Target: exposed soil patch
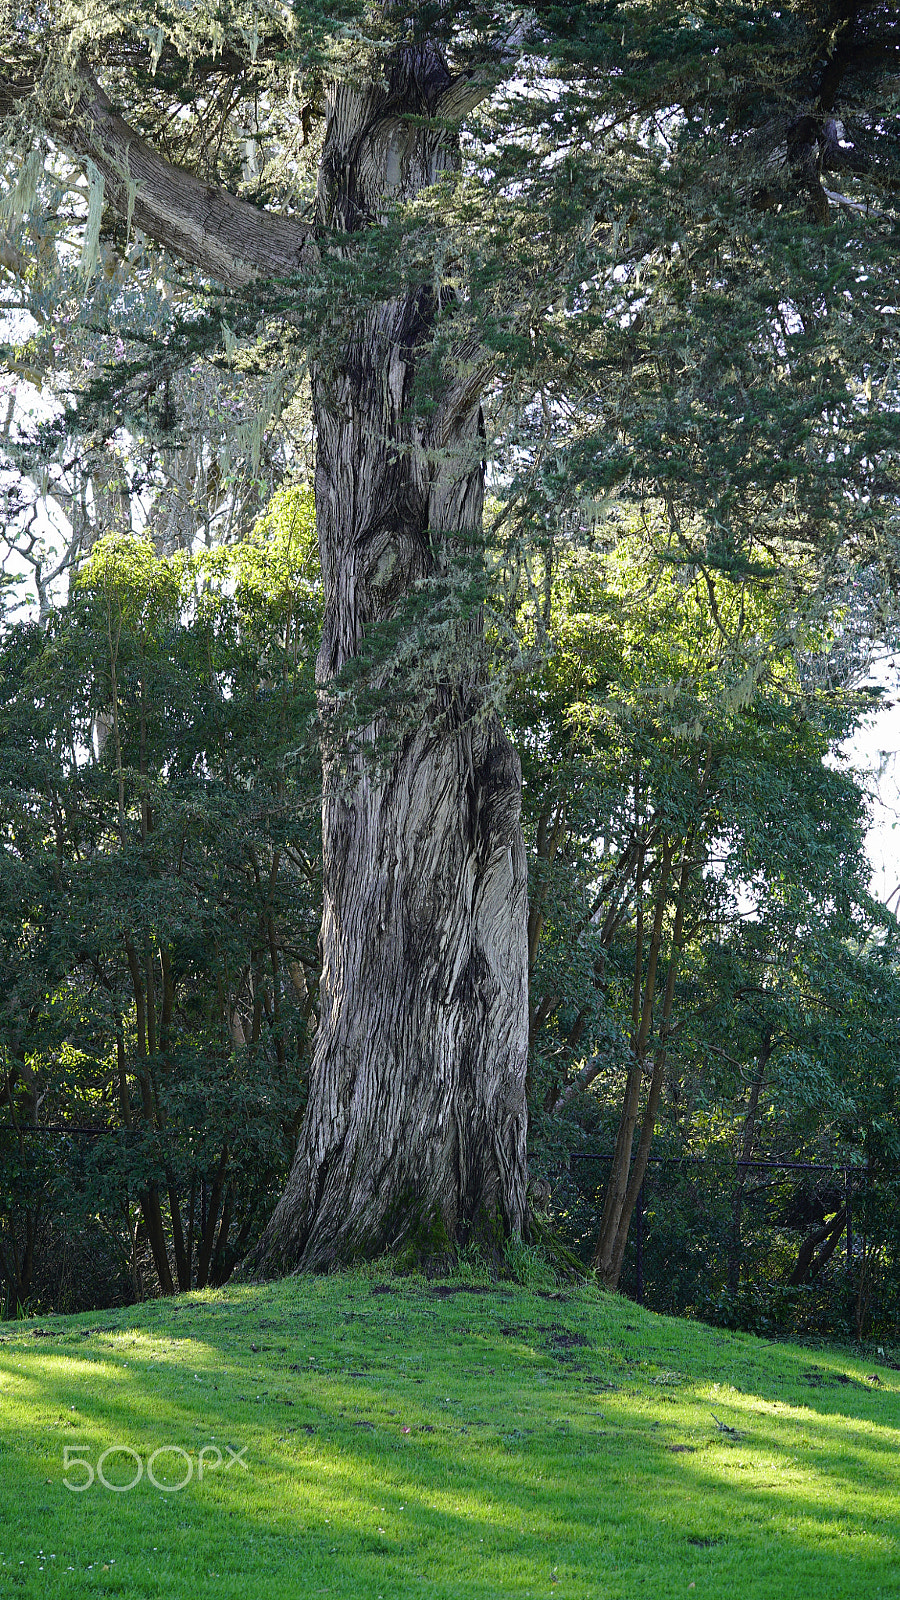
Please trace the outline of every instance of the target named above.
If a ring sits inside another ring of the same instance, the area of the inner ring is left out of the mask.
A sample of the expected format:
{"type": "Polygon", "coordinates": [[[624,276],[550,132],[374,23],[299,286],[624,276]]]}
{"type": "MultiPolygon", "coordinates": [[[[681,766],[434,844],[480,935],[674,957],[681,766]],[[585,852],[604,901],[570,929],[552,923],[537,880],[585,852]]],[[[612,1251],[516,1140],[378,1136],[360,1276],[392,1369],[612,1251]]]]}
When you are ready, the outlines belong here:
{"type": "Polygon", "coordinates": [[[568,1349],[578,1347],[586,1347],[589,1343],[588,1339],[580,1334],[561,1329],[551,1331],[548,1343],[553,1347],[561,1349],[568,1349]]]}
{"type": "Polygon", "coordinates": [[[431,1285],[428,1292],[435,1298],[444,1299],[460,1294],[483,1295],[496,1295],[503,1293],[492,1286],[485,1286],[461,1284],[459,1285],[431,1285]]]}

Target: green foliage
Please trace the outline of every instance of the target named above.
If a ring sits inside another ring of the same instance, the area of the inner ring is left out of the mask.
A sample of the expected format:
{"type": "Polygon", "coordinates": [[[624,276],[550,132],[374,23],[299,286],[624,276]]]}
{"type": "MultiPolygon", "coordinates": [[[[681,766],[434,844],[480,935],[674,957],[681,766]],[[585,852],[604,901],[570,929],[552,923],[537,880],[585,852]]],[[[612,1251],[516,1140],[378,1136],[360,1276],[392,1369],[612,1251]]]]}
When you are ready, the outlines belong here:
{"type": "MultiPolygon", "coordinates": [[[[651,1018],[644,1049],[665,1065],[654,1152],[670,1164],[651,1171],[642,1247],[645,1286],[659,1309],[756,1319],[802,1332],[816,1318],[838,1331],[891,1326],[897,1268],[895,1244],[880,1217],[896,1171],[900,1008],[894,919],[868,897],[864,798],[855,777],[831,755],[872,701],[864,692],[813,685],[807,654],[839,643],[840,623],[795,638],[792,579],[786,569],[730,573],[669,561],[666,534],[648,522],[641,531],[609,527],[593,550],[560,546],[545,570],[521,605],[542,652],[511,698],[525,781],[525,820],[531,847],[532,1018],[531,1166],[552,1183],[552,1216],[567,1242],[588,1259],[596,1241],[609,1166],[575,1160],[575,1151],[611,1156],[623,1113],[623,1087],[635,1047],[635,992],[651,1018]],[[787,1285],[803,1239],[829,1212],[829,1183],[787,1179],[781,1206],[743,1204],[743,1234],[735,1236],[736,1157],[867,1166],[870,1174],[856,1257],[843,1278],[833,1261],[816,1287],[787,1285]],[[660,959],[667,975],[675,962],[672,1012],[665,1018],[662,976],[651,989],[647,926],[658,895],[664,896],[660,959]],[[683,937],[675,944],[676,880],[663,852],[673,838],[690,861],[683,937]]],[[[633,1224],[622,1281],[635,1288],[635,1244],[633,1224]]]]}
{"type": "MultiPolygon", "coordinates": [[[[48,1218],[63,1235],[100,1228],[124,1257],[132,1294],[165,1279],[167,1253],[174,1251],[176,1281],[226,1277],[285,1173],[302,1104],[317,975],[318,872],[318,767],[311,732],[320,602],[309,495],[289,490],[277,498],[252,539],[217,551],[159,557],[149,542],[112,535],[96,546],[66,607],[43,629],[12,627],[0,641],[0,902],[0,1042],[5,1089],[3,1268],[19,1296],[54,1294],[45,1244],[48,1218]],[[65,1170],[64,1193],[52,1174],[65,1170]],[[8,1129],[24,1128],[17,1146],[8,1129]]],[[[65,1291],[76,1304],[99,1294],[88,1280],[65,1291]]]]}

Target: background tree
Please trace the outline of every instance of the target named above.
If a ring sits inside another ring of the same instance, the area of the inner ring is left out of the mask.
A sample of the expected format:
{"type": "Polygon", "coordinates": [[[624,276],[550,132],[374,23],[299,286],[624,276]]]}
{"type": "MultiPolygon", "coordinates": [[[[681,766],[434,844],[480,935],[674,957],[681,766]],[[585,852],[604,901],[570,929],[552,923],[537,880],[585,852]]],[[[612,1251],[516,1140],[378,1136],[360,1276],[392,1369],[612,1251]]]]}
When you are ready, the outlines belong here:
{"type": "MultiPolygon", "coordinates": [[[[778,971],[790,989],[826,934],[833,959],[842,939],[859,939],[876,913],[866,893],[862,797],[854,778],[825,764],[874,696],[862,690],[825,688],[800,673],[789,627],[793,590],[784,565],[726,574],[660,558],[650,522],[639,532],[620,527],[616,545],[559,554],[550,579],[546,623],[553,646],[509,701],[524,765],[526,826],[533,853],[531,908],[532,1019],[538,1147],[555,1136],[546,1127],[599,1079],[603,1098],[620,1097],[603,1212],[592,1257],[606,1283],[618,1284],[631,1214],[645,1177],[655,1127],[669,1095],[676,1114],[686,1050],[698,1052],[700,1086],[721,1082],[708,1051],[757,1062],[757,1084],[772,1053],[776,1012],[787,1005],[778,971]],[[734,1037],[740,1016],[759,1018],[739,1045],[734,1037]],[[741,965],[747,998],[732,975],[731,960],[741,965]]],[[[743,1133],[744,1160],[752,1154],[753,1105],[743,1133]]]]}
{"type": "MultiPolygon", "coordinates": [[[[305,730],[314,708],[312,666],[322,616],[310,497],[294,494],[276,502],[254,539],[208,555],[158,557],[146,541],[108,538],[97,545],[68,606],[54,613],[46,630],[34,623],[9,630],[0,647],[0,879],[3,891],[0,997],[6,1174],[15,1191],[5,1208],[3,1262],[13,1305],[51,1292],[62,1234],[98,1229],[130,1251],[134,1288],[185,1289],[224,1279],[263,1223],[290,1158],[305,1097],[319,967],[315,938],[320,905],[318,775],[305,730]],[[142,1285],[139,1258],[146,1250],[153,1264],[142,1285]]],[[[98,1284],[88,1265],[87,1284],[68,1288],[83,1301],[98,1284]]]]}

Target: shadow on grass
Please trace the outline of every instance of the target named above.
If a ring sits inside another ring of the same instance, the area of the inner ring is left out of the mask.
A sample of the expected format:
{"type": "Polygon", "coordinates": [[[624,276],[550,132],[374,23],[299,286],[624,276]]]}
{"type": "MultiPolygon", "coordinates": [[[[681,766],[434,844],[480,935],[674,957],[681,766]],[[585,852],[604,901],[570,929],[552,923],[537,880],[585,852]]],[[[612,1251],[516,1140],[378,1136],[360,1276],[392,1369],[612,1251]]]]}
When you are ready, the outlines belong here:
{"type": "Polygon", "coordinates": [[[779,1347],[638,1313],[625,1302],[574,1296],[557,1306],[528,1295],[442,1295],[422,1285],[379,1295],[363,1280],[301,1282],[133,1309],[105,1318],[55,1319],[2,1334],[0,1346],[0,1494],[6,1511],[0,1574],[14,1593],[188,1595],[198,1584],[256,1600],[328,1593],[395,1600],[395,1596],[627,1595],[718,1594],[726,1584],[747,1600],[815,1593],[829,1597],[889,1594],[897,1572],[899,1407],[895,1389],[872,1389],[837,1356],[779,1347]],[[64,1446],[79,1446],[92,1467],[112,1445],[130,1449],[107,1457],[108,1481],[123,1484],[144,1468],[133,1490],[65,1488],[64,1446]],[[206,1448],[224,1457],[198,1478],[199,1451],[206,1448]],[[144,1470],[155,1451],[157,1456],[158,1489],[144,1470]],[[188,1469],[185,1488],[167,1491],[188,1469]]]}

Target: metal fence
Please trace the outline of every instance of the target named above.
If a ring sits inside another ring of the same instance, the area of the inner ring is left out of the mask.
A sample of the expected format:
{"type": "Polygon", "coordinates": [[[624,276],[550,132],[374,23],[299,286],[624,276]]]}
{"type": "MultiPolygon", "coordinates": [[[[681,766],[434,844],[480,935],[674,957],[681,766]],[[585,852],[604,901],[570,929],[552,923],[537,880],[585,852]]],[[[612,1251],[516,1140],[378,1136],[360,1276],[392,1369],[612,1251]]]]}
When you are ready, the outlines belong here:
{"type": "MultiPolygon", "coordinates": [[[[769,1158],[737,1159],[732,1165],[736,1174],[749,1170],[841,1174],[845,1211],[845,1253],[848,1266],[852,1263],[854,1248],[853,1213],[854,1194],[869,1181],[867,1169],[847,1164],[834,1164],[780,1161],[769,1158]]],[[[644,1274],[645,1218],[646,1207],[646,1177],[639,1192],[634,1214],[635,1300],[643,1304],[645,1287],[644,1274]]],[[[709,1157],[696,1155],[679,1156],[651,1156],[647,1165],[662,1169],[683,1169],[692,1165],[709,1165],[709,1157]]],[[[611,1162],[614,1158],[612,1154],[577,1150],[570,1155],[570,1161],[611,1162]]],[[[737,1191],[739,1224],[744,1191],[740,1186],[737,1191]]]]}

